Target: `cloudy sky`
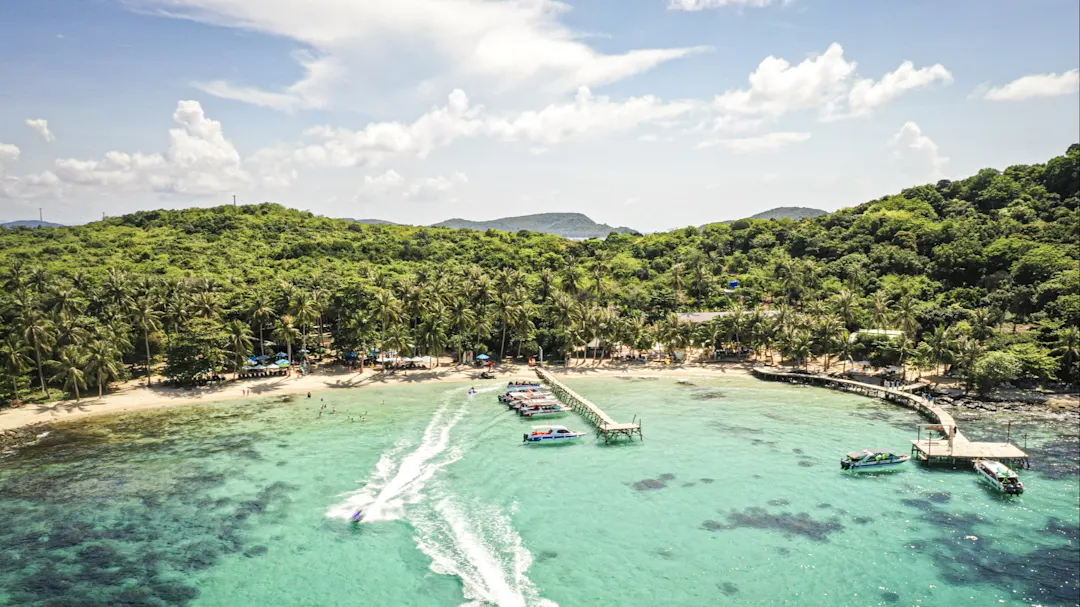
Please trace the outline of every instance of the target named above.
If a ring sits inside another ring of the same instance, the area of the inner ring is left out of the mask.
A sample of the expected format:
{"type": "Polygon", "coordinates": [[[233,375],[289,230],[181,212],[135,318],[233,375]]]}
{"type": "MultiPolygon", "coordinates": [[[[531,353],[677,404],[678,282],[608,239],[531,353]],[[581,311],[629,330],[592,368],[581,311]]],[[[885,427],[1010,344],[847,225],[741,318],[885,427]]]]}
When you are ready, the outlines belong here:
{"type": "Polygon", "coordinates": [[[1074,0],[904,0],[569,0],[4,0],[0,5],[0,220],[37,218],[39,206],[49,221],[78,223],[142,209],[269,201],[337,217],[373,217],[408,223],[431,223],[452,217],[482,219],[544,211],[581,211],[602,222],[651,231],[745,216],[776,206],[809,206],[832,210],[939,178],[964,177],[984,167],[1044,161],[1080,138],[1080,4],[1074,0]]]}

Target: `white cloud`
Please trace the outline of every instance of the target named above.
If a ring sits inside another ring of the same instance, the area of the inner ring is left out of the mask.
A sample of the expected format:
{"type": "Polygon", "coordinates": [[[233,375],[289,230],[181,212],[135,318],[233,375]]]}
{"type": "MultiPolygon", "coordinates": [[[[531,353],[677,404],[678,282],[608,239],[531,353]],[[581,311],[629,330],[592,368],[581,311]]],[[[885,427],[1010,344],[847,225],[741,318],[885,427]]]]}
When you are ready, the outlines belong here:
{"type": "Polygon", "coordinates": [[[710,9],[718,9],[733,6],[743,6],[759,8],[774,4],[786,3],[790,0],[668,0],[667,10],[690,11],[700,11],[710,9]]]}
{"type": "Polygon", "coordinates": [[[43,119],[26,119],[24,123],[37,133],[47,142],[51,142],[55,140],[54,134],[50,131],[47,120],[43,119]]]}
{"type": "Polygon", "coordinates": [[[20,148],[13,144],[8,144],[0,142],[0,175],[4,170],[6,164],[15,162],[19,159],[21,152],[20,148]]]}
{"type": "Polygon", "coordinates": [[[493,118],[486,121],[485,132],[498,139],[505,141],[528,141],[551,145],[573,138],[631,130],[643,124],[656,123],[683,115],[695,108],[695,104],[688,102],[673,102],[665,103],[653,96],[634,97],[622,102],[615,102],[604,96],[594,97],[588,88],[581,86],[573,103],[550,105],[539,111],[528,111],[509,118],[493,118]]]}
{"type": "Polygon", "coordinates": [[[406,188],[404,196],[409,199],[417,201],[428,201],[440,199],[448,192],[468,182],[467,176],[459,171],[447,176],[439,176],[432,178],[425,178],[411,184],[406,188]]]}
{"type": "Polygon", "coordinates": [[[924,134],[916,123],[910,121],[905,123],[899,131],[889,139],[889,144],[893,149],[893,157],[900,165],[903,172],[910,177],[935,181],[943,177],[942,170],[949,159],[940,155],[938,146],[934,141],[924,134]]]}
{"type": "Polygon", "coordinates": [[[717,123],[721,128],[724,120],[732,121],[741,118],[774,119],[797,110],[816,109],[822,120],[869,115],[872,111],[910,90],[927,86],[937,81],[952,82],[952,76],[946,68],[939,64],[925,68],[917,68],[909,61],[904,62],[895,71],[887,73],[878,81],[869,78],[855,79],[857,63],[846,59],[841,45],[833,42],[823,54],[809,57],[795,66],[782,58],[771,56],[764,59],[749,77],[749,88],[728,91],[714,98],[713,106],[721,115],[717,123]]]}
{"type": "Polygon", "coordinates": [[[904,61],[896,71],[886,73],[878,82],[871,79],[861,79],[854,84],[848,96],[849,107],[851,116],[866,116],[877,108],[886,104],[908,91],[928,86],[938,81],[948,84],[954,80],[952,74],[941,64],[916,69],[911,61],[904,61]]]}
{"type": "Polygon", "coordinates": [[[64,184],[122,189],[145,189],[194,195],[209,195],[222,193],[250,185],[252,179],[243,169],[238,151],[224,136],[220,123],[206,117],[198,101],[179,101],[173,118],[180,128],[169,129],[170,145],[166,154],[156,153],[149,154],[114,151],[107,152],[102,160],[57,159],[55,163],[57,176],[64,184]]]}
{"type": "Polygon", "coordinates": [[[301,165],[320,167],[352,167],[378,164],[389,156],[425,157],[437,148],[448,145],[459,138],[487,136],[506,142],[525,142],[535,144],[529,148],[533,154],[543,154],[551,146],[567,140],[631,130],[644,124],[658,124],[692,111],[697,105],[688,101],[664,102],[653,96],[636,97],[621,101],[613,101],[605,96],[594,97],[587,87],[581,87],[573,102],[550,105],[538,111],[528,111],[504,116],[490,115],[482,106],[472,107],[465,93],[459,89],[452,92],[446,106],[430,110],[412,123],[388,122],[372,123],[357,131],[326,126],[307,129],[305,136],[318,142],[300,144],[293,153],[294,161],[301,165]]]}
{"type": "Polygon", "coordinates": [[[404,178],[395,171],[391,169],[380,175],[373,177],[369,175],[364,177],[364,180],[356,199],[364,201],[377,199],[384,196],[389,192],[401,188],[405,183],[404,178]]]}
{"type": "Polygon", "coordinates": [[[1080,90],[1080,69],[1074,69],[1060,74],[1052,73],[1028,75],[1015,80],[1003,86],[990,89],[982,96],[986,99],[997,101],[1016,101],[1042,97],[1062,96],[1075,93],[1080,90]]]}
{"type": "Polygon", "coordinates": [[[384,200],[394,192],[399,192],[402,198],[415,201],[430,201],[442,199],[447,193],[468,182],[467,176],[460,172],[455,172],[446,177],[442,175],[418,179],[410,183],[402,175],[391,169],[382,174],[374,176],[367,175],[356,197],[357,201],[371,201],[384,200]]]}
{"type": "Polygon", "coordinates": [[[742,138],[718,139],[712,139],[704,141],[698,144],[698,148],[707,148],[717,146],[722,146],[736,152],[750,153],[772,151],[778,150],[791,145],[807,141],[812,135],[807,132],[774,132],[759,136],[742,138]]]}
{"type": "Polygon", "coordinates": [[[599,86],[650,70],[659,64],[700,51],[699,47],[631,50],[620,54],[602,54],[583,42],[577,34],[559,20],[571,7],[555,0],[397,0],[390,2],[323,0],[263,0],[255,3],[236,0],[131,0],[138,6],[171,16],[286,38],[304,45],[308,49],[297,57],[306,75],[291,86],[276,91],[222,81],[202,83],[199,88],[214,95],[283,110],[330,107],[357,97],[354,92],[378,88],[386,97],[396,91],[448,90],[452,86],[461,86],[485,94],[538,88],[553,93],[571,91],[580,86],[599,86]]]}
{"type": "Polygon", "coordinates": [[[484,125],[478,117],[483,108],[470,108],[468,99],[464,92],[458,89],[452,92],[445,107],[433,109],[410,124],[395,122],[372,123],[358,131],[326,126],[309,129],[304,133],[310,137],[321,139],[320,143],[305,145],[296,150],[295,158],[298,163],[314,166],[350,167],[377,163],[388,155],[405,155],[425,158],[435,147],[447,145],[458,138],[476,135],[484,125]]]}

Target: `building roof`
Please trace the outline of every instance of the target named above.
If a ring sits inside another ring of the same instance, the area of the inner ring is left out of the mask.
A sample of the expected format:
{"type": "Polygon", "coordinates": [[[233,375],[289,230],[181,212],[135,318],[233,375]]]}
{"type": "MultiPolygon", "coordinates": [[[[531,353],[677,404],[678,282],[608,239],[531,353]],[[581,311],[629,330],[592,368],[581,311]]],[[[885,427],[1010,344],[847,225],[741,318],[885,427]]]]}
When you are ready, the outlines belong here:
{"type": "MultiPolygon", "coordinates": [[[[694,312],[686,313],[679,313],[679,320],[683,322],[702,323],[708,322],[718,317],[732,316],[735,312],[728,310],[726,311],[694,312]]],[[[768,316],[772,316],[776,314],[776,310],[762,310],[761,314],[768,316]]],[[[752,312],[743,312],[748,316],[752,312]]]]}

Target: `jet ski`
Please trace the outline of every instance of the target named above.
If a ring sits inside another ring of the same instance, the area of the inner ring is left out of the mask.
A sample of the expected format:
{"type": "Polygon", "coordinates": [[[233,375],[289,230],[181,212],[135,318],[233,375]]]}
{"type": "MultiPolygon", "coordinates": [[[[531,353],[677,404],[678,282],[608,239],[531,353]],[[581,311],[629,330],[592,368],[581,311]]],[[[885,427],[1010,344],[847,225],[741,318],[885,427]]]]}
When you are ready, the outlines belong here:
{"type": "Polygon", "coordinates": [[[353,522],[362,522],[364,514],[363,509],[359,509],[351,516],[350,521],[353,522]]]}

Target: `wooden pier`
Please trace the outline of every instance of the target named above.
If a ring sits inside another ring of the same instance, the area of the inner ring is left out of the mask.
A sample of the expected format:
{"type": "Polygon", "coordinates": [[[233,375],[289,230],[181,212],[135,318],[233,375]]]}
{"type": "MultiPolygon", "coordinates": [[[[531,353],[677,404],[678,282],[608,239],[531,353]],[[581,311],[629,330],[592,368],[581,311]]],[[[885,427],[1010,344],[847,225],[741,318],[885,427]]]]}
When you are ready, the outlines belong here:
{"type": "Polygon", "coordinates": [[[602,436],[606,444],[623,437],[631,440],[636,436],[643,441],[640,421],[636,420],[630,423],[619,423],[614,420],[605,412],[593,403],[578,394],[553,377],[551,373],[537,366],[535,371],[542,382],[549,386],[553,393],[561,400],[596,426],[597,437],[602,436]]]}
{"type": "Polygon", "coordinates": [[[912,441],[912,455],[925,464],[948,464],[955,465],[959,462],[973,464],[976,459],[991,459],[1000,460],[1011,466],[1027,467],[1029,456],[1016,445],[1008,441],[999,443],[969,441],[959,430],[955,419],[942,408],[926,399],[902,389],[895,389],[849,380],[814,374],[792,373],[766,368],[754,368],[751,373],[759,379],[807,384],[858,393],[915,409],[936,423],[919,425],[919,437],[912,441]],[[941,438],[933,438],[929,432],[940,432],[941,438]],[[926,439],[922,438],[922,429],[928,430],[926,439]]]}

